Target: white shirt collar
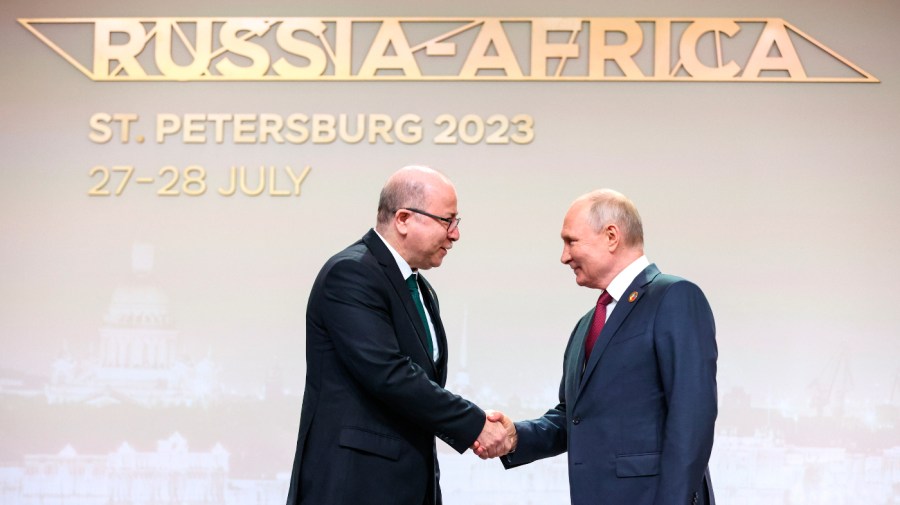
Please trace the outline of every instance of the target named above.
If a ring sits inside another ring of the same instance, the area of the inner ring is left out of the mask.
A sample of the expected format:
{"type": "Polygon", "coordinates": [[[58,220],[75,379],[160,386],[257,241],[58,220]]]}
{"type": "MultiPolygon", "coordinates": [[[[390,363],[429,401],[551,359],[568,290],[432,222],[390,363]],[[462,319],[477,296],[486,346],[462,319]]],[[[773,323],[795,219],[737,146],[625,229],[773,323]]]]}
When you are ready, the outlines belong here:
{"type": "Polygon", "coordinates": [[[389,250],[394,258],[404,280],[414,273],[412,269],[406,261],[390,244],[382,235],[375,230],[376,235],[379,237],[389,250]]]}
{"type": "Polygon", "coordinates": [[[634,280],[650,263],[646,256],[642,255],[621,271],[610,283],[606,290],[617,303],[620,300],[626,290],[634,280]]]}
{"type": "MultiPolygon", "coordinates": [[[[406,279],[414,273],[412,269],[406,261],[376,230],[376,234],[386,246],[394,258],[404,279],[406,279]]],[[[426,319],[432,342],[433,353],[431,357],[436,363],[440,356],[440,351],[438,339],[434,325],[434,322],[428,310],[425,310],[426,319]]],[[[425,303],[421,289],[419,290],[418,295],[420,302],[424,305],[425,303]]]]}

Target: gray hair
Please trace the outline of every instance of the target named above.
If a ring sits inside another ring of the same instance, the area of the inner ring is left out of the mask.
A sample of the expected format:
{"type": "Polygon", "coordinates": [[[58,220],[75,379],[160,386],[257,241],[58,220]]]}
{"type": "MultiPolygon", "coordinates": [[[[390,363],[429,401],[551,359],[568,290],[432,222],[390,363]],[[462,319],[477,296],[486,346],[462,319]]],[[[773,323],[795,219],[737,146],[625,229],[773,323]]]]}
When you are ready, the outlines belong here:
{"type": "Polygon", "coordinates": [[[643,247],[644,243],[642,221],[634,203],[622,194],[610,189],[600,189],[580,197],[589,203],[589,223],[594,231],[599,232],[607,225],[614,224],[622,231],[624,244],[628,247],[643,247]]]}
{"type": "Polygon", "coordinates": [[[378,225],[386,225],[392,220],[395,213],[399,209],[412,207],[421,209],[426,206],[425,184],[422,181],[409,178],[395,177],[389,180],[382,189],[379,199],[377,217],[377,221],[378,225]]]}

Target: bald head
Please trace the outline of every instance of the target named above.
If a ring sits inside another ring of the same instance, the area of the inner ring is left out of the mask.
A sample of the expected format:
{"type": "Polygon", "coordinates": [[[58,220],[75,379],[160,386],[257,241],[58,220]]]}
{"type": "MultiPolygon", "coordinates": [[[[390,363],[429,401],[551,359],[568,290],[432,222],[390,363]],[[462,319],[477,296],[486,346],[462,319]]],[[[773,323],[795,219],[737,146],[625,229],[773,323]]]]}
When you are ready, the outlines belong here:
{"type": "Polygon", "coordinates": [[[606,226],[610,224],[616,225],[621,232],[623,245],[629,248],[635,248],[642,249],[644,244],[642,222],[636,207],[632,201],[622,194],[611,189],[599,189],[581,196],[573,204],[587,205],[589,222],[594,231],[599,232],[606,226]]]}
{"type": "Polygon", "coordinates": [[[390,176],[382,189],[379,200],[376,228],[380,231],[392,221],[397,210],[404,208],[414,208],[423,209],[428,206],[430,196],[437,190],[453,189],[453,185],[446,176],[431,168],[422,166],[408,166],[400,169],[390,176]]]}

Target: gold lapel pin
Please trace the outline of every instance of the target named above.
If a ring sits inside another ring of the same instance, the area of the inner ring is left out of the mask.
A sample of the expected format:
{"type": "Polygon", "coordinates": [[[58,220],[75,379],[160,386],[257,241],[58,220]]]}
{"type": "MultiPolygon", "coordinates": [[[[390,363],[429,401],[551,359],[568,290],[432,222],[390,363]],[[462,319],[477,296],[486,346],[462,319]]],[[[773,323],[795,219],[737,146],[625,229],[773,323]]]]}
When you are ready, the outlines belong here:
{"type": "Polygon", "coordinates": [[[638,293],[639,292],[635,291],[630,294],[628,299],[629,303],[633,303],[638,297],[638,293]]]}

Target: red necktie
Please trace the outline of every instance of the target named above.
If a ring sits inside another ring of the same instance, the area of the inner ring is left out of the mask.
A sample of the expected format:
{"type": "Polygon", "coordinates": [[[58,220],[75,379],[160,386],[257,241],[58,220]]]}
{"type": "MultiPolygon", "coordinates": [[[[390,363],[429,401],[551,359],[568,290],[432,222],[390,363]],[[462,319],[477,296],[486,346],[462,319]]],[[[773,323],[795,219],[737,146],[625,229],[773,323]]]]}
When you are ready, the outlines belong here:
{"type": "Polygon", "coordinates": [[[589,331],[585,344],[585,363],[589,358],[592,350],[605,323],[607,306],[613,299],[606,290],[599,297],[589,331]]]}

